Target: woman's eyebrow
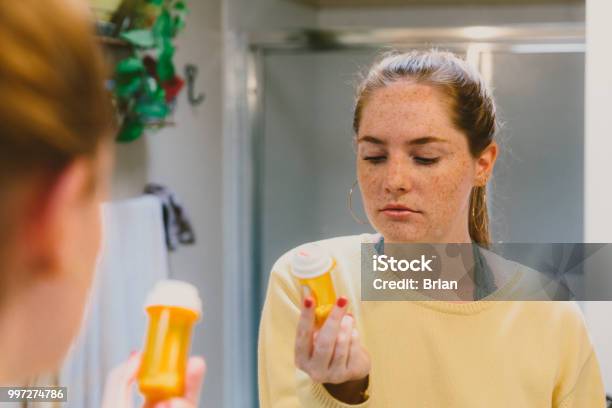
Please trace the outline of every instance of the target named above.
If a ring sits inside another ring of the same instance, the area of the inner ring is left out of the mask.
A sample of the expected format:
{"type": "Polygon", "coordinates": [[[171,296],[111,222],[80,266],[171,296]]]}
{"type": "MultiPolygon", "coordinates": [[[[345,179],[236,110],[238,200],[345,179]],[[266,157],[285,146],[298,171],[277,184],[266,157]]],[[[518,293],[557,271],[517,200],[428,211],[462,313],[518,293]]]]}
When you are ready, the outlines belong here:
{"type": "Polygon", "coordinates": [[[411,140],[406,144],[413,145],[421,145],[429,143],[439,142],[444,143],[448,143],[448,140],[432,136],[426,136],[418,138],[411,140]]]}
{"type": "Polygon", "coordinates": [[[386,142],[373,136],[367,135],[365,135],[358,138],[357,143],[362,142],[367,142],[375,144],[384,145],[386,144],[386,142]]]}

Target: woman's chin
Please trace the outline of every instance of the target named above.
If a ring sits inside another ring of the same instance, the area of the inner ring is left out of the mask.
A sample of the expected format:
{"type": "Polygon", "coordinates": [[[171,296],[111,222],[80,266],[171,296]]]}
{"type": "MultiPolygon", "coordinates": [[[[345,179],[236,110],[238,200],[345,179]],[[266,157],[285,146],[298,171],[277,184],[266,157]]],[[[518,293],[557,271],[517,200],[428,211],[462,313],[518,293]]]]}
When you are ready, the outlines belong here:
{"type": "Polygon", "coordinates": [[[383,236],[386,242],[427,242],[427,235],[424,230],[413,225],[401,223],[390,223],[386,222],[376,228],[383,236]]]}

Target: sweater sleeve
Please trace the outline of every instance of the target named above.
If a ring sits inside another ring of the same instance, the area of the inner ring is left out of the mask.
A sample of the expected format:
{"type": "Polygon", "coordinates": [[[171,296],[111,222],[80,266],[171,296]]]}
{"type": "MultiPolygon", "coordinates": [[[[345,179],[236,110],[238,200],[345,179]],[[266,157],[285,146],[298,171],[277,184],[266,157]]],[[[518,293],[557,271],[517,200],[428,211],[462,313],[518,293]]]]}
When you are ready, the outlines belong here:
{"type": "Polygon", "coordinates": [[[605,408],[606,404],[605,399],[605,393],[598,363],[595,353],[592,351],[581,369],[576,382],[573,388],[560,402],[558,406],[560,408],[605,408]]]}
{"type": "Polygon", "coordinates": [[[258,371],[260,408],[295,408],[299,407],[308,408],[343,408],[347,407],[360,408],[369,406],[369,401],[356,405],[342,403],[330,395],[322,384],[314,383],[307,374],[296,368],[294,361],[294,347],[296,330],[300,312],[300,306],[301,299],[297,285],[290,278],[288,268],[279,259],[271,274],[260,325],[258,351],[258,371]]]}
{"type": "Polygon", "coordinates": [[[557,369],[558,375],[555,390],[553,394],[553,408],[605,408],[605,393],[601,374],[597,358],[582,314],[578,305],[574,302],[557,302],[557,309],[560,313],[563,333],[559,338],[563,357],[557,369]]]}

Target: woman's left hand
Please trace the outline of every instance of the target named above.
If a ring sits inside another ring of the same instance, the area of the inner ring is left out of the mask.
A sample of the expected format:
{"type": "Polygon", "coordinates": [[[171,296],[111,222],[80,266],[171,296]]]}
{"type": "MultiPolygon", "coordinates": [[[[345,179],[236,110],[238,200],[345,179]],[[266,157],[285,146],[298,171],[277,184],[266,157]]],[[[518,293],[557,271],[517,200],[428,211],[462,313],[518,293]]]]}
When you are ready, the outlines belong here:
{"type": "MultiPolygon", "coordinates": [[[[132,387],[135,381],[141,358],[141,353],[133,353],[128,360],[113,369],[108,376],[105,386],[102,408],[133,408],[133,400],[132,387]]],[[[206,369],[205,360],[201,357],[191,357],[188,362],[186,375],[185,394],[182,398],[175,398],[154,403],[145,403],[143,408],[195,408],[198,406],[199,396],[206,369]]]]}

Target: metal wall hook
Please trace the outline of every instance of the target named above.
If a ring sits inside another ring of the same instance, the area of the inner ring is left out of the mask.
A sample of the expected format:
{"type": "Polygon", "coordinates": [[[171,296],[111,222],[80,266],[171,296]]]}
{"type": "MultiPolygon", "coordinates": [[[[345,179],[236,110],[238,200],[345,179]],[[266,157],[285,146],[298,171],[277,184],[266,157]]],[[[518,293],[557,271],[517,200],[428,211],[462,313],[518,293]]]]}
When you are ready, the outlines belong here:
{"type": "Polygon", "coordinates": [[[188,99],[189,103],[193,106],[197,106],[203,102],[205,98],[205,94],[201,93],[195,95],[195,81],[198,71],[197,67],[193,64],[187,64],[185,67],[185,73],[187,84],[188,99]]]}

